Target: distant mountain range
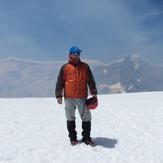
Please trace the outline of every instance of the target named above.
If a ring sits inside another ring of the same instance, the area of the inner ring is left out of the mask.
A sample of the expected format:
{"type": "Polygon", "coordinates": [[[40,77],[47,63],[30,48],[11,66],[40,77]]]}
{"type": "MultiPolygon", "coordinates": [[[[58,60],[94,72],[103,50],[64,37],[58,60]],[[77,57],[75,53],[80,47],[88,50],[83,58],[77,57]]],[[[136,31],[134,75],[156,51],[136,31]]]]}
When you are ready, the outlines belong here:
{"type": "MultiPolygon", "coordinates": [[[[140,56],[136,55],[131,55],[116,61],[108,64],[97,61],[92,61],[88,60],[86,61],[90,66],[93,72],[94,76],[96,80],[98,90],[100,94],[111,93],[131,92],[154,91],[163,91],[163,65],[157,65],[150,62],[146,59],[140,56]]],[[[62,61],[42,62],[22,59],[16,58],[7,58],[5,59],[0,59],[0,97],[45,97],[54,96],[54,91],[57,77],[60,67],[67,61],[62,61]]]]}

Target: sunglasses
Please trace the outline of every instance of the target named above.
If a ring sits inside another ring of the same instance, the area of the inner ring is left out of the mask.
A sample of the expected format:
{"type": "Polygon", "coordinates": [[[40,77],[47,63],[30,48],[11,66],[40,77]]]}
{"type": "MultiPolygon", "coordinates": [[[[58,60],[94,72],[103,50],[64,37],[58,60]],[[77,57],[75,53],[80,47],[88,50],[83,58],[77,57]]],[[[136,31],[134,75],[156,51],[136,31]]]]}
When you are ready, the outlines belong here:
{"type": "Polygon", "coordinates": [[[79,56],[81,54],[76,52],[74,53],[70,53],[70,55],[79,56]]]}

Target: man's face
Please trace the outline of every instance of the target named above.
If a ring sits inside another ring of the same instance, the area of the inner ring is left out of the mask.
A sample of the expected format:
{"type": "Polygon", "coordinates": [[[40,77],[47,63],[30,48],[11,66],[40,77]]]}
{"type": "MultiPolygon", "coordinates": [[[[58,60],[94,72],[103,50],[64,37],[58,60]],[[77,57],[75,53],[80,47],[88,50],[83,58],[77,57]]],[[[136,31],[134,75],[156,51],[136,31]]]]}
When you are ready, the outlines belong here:
{"type": "Polygon", "coordinates": [[[74,64],[75,64],[79,61],[80,57],[80,55],[78,54],[69,54],[69,61],[74,64]]]}

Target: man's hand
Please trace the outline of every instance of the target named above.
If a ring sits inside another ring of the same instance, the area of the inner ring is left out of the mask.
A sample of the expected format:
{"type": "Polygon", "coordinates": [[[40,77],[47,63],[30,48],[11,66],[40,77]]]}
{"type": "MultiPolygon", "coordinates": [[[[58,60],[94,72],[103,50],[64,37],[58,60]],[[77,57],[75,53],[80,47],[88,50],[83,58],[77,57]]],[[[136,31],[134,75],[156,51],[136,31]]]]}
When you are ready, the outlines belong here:
{"type": "Polygon", "coordinates": [[[93,97],[97,98],[97,94],[92,94],[92,98],[93,97]]]}
{"type": "Polygon", "coordinates": [[[62,104],[62,97],[58,97],[57,100],[58,104],[62,104]]]}

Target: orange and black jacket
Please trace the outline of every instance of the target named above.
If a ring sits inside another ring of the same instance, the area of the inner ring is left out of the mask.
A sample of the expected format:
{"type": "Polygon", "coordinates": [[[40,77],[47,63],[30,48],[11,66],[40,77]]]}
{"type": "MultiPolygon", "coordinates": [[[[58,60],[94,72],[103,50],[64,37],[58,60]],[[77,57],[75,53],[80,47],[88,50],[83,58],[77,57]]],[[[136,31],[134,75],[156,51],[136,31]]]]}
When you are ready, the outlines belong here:
{"type": "Polygon", "coordinates": [[[78,65],[73,65],[73,64],[69,62],[62,66],[59,73],[57,80],[56,86],[55,93],[56,98],[61,97],[63,96],[62,92],[64,91],[64,97],[67,98],[83,98],[88,96],[88,88],[89,86],[90,93],[93,94],[97,94],[96,84],[94,78],[90,69],[89,65],[81,61],[80,61],[76,64],[78,65]]]}

